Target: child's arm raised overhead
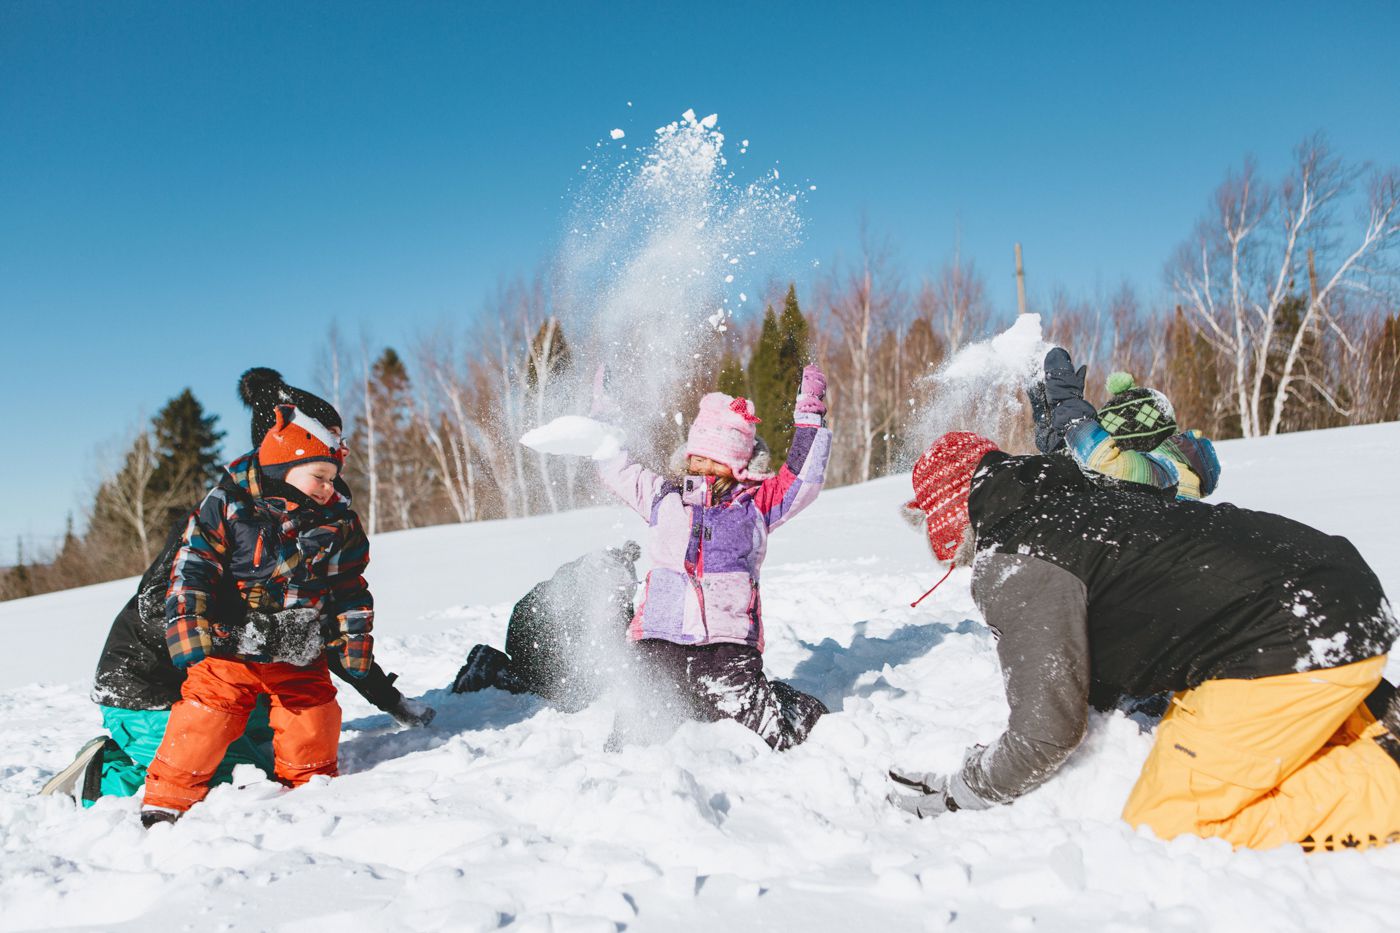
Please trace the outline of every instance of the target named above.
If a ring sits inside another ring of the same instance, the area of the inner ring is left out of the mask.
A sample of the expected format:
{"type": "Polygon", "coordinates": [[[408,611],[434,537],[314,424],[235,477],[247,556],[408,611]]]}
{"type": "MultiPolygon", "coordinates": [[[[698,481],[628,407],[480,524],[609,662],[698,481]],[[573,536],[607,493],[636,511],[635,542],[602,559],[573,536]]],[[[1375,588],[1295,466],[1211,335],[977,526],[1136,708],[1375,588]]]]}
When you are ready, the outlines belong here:
{"type": "Polygon", "coordinates": [[[665,481],[663,477],[632,460],[628,452],[624,450],[614,458],[598,462],[597,467],[600,480],[627,505],[650,522],[653,505],[665,481]]]}
{"type": "Polygon", "coordinates": [[[831,433],[824,425],[826,381],[819,368],[810,364],[804,368],[801,388],[794,413],[795,432],[787,459],[777,475],[764,481],[755,493],[754,502],[770,528],[775,528],[800,511],[816,498],[823,484],[831,447],[831,433]]]}

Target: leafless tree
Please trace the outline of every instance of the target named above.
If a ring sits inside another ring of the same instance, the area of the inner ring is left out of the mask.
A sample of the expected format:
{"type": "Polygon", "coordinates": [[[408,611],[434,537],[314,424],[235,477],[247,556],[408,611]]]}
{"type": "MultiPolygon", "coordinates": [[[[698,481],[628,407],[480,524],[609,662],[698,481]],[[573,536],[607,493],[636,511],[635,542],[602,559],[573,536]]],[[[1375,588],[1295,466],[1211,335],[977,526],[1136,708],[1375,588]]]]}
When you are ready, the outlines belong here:
{"type": "Polygon", "coordinates": [[[1217,191],[1212,213],[1180,252],[1172,279],[1174,288],[1198,330],[1229,365],[1228,382],[1244,437],[1278,433],[1296,381],[1308,382],[1329,405],[1341,410],[1333,389],[1302,371],[1303,348],[1323,330],[1331,332],[1349,354],[1356,349],[1333,306],[1341,291],[1376,288],[1386,254],[1400,236],[1400,187],[1395,170],[1371,175],[1360,234],[1349,248],[1342,248],[1335,214],[1364,172],[1333,156],[1322,136],[1312,136],[1296,147],[1293,172],[1275,189],[1259,178],[1255,162],[1248,160],[1239,174],[1232,173],[1217,191]],[[1308,253],[1332,265],[1329,272],[1303,268],[1308,253]],[[1306,274],[1309,287],[1300,297],[1297,284],[1306,274]],[[1289,316],[1300,303],[1303,310],[1295,322],[1289,316]]]}

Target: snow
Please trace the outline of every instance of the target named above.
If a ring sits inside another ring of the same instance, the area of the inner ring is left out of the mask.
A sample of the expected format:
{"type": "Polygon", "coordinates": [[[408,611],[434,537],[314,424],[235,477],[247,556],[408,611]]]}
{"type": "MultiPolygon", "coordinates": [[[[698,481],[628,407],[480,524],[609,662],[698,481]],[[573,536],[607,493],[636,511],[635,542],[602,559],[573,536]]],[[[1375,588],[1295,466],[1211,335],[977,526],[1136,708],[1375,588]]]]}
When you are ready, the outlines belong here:
{"type": "Polygon", "coordinates": [[[590,457],[595,460],[607,460],[620,453],[623,431],[590,418],[574,415],[564,415],[556,418],[546,424],[526,432],[520,439],[520,444],[542,453],[590,457]]]}
{"type": "Polygon", "coordinates": [[[625,131],[620,128],[615,128],[611,130],[610,135],[611,139],[615,140],[619,140],[625,137],[625,131]]]}
{"type": "MultiPolygon", "coordinates": [[[[1194,837],[1165,842],[1129,829],[1117,816],[1153,739],[1122,713],[1094,716],[1085,742],[1055,779],[1013,805],[918,822],[885,804],[887,766],[947,772],[969,744],[994,739],[1007,719],[994,641],[979,621],[961,569],[916,610],[907,605],[938,576],[923,540],[898,514],[910,481],[898,476],[830,492],[772,538],[763,582],[770,672],[823,697],[832,708],[805,746],[776,755],[735,724],[687,724],[665,742],[604,752],[614,713],[607,703],[567,715],[535,699],[496,692],[454,697],[443,690],[474,642],[502,643],[511,602],[567,559],[642,533],[638,517],[612,506],[522,520],[447,526],[376,536],[369,576],[379,608],[377,654],[408,692],[440,710],[428,729],[405,730],[343,690],[342,776],[288,792],[246,773],[174,826],[140,830],[134,800],[106,799],[90,810],[32,794],[100,727],[88,680],[111,619],[135,587],[132,580],[0,604],[0,749],[0,930],[70,928],[135,929],[540,930],[878,929],[1235,931],[1393,930],[1400,848],[1304,855],[1297,846],[1252,853],[1194,837]]],[[[1382,465],[1400,449],[1400,423],[1222,443],[1221,500],[1279,511],[1352,539],[1394,595],[1400,588],[1400,547],[1391,528],[1400,498],[1382,465]]]]}

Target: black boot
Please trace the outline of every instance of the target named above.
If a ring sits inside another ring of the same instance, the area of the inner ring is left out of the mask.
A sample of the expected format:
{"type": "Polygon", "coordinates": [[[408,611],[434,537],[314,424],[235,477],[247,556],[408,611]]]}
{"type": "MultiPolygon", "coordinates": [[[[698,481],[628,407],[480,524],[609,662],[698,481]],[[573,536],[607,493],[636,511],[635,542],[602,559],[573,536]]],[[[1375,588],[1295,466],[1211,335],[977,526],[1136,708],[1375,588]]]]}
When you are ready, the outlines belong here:
{"type": "Polygon", "coordinates": [[[451,688],[454,693],[476,692],[491,687],[498,686],[499,675],[505,671],[511,660],[504,652],[484,644],[478,644],[470,652],[466,662],[457,674],[451,688]]]}
{"type": "Polygon", "coordinates": [[[140,814],[140,820],[143,828],[149,829],[160,823],[173,823],[179,819],[182,814],[177,811],[160,807],[145,807],[140,814]]]}

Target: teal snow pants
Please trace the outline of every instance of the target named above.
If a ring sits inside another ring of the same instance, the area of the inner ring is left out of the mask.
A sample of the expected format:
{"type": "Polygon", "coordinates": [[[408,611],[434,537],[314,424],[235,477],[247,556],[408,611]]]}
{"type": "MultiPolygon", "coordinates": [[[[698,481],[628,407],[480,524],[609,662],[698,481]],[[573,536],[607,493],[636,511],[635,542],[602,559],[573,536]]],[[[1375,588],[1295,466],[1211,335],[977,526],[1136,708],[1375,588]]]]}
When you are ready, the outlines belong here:
{"type": "MultiPolygon", "coordinates": [[[[164,736],[170,714],[169,710],[129,710],[101,705],[103,723],[117,747],[107,746],[103,753],[101,792],[103,796],[133,796],[145,782],[146,772],[164,736]]],[[[230,782],[233,768],[238,764],[252,764],[271,777],[273,773],[273,761],[270,752],[272,733],[268,720],[269,708],[266,696],[260,698],[251,715],[245,733],[230,745],[211,783],[216,785],[230,782]]],[[[83,806],[90,806],[94,801],[84,799],[83,806]]]]}

